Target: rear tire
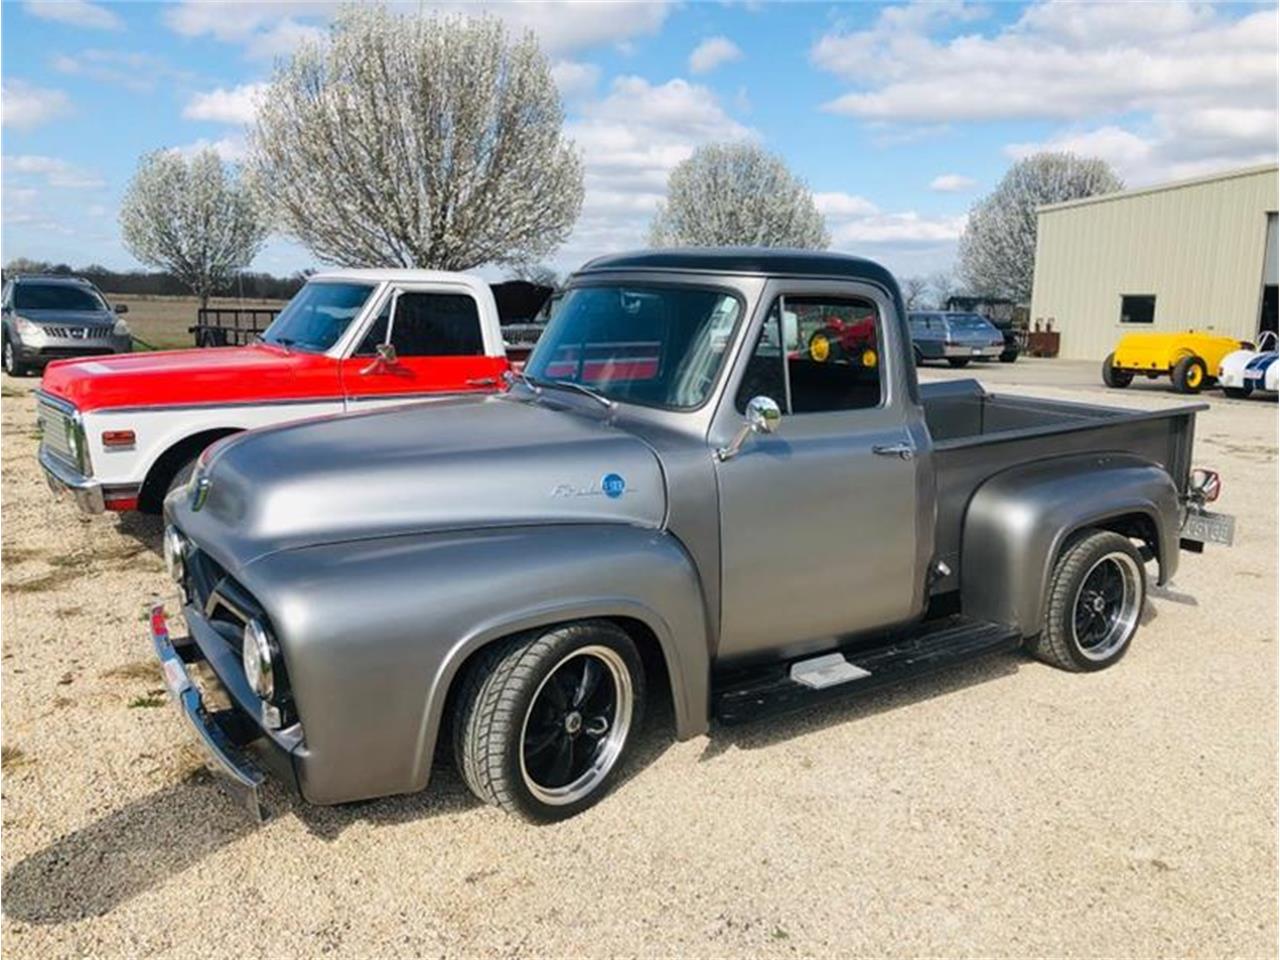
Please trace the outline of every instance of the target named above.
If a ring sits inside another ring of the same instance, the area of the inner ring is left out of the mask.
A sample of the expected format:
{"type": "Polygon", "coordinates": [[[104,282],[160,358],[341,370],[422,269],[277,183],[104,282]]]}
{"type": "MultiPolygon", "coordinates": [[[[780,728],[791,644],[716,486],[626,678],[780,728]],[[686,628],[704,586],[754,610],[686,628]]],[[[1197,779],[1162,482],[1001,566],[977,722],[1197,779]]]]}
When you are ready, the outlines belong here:
{"type": "Polygon", "coordinates": [[[645,692],[642,661],[627,633],[608,621],[589,620],[510,638],[482,651],[466,673],[456,702],[453,727],[455,760],[462,778],[479,799],[532,822],[547,823],[572,817],[602,799],[625,759],[642,717],[645,692]]]}
{"type": "Polygon", "coordinates": [[[1133,373],[1119,369],[1114,366],[1114,353],[1110,353],[1104,361],[1102,368],[1102,380],[1106,387],[1120,389],[1129,386],[1133,379],[1133,373]]]}
{"type": "Polygon", "coordinates": [[[970,360],[969,358],[948,358],[947,361],[950,366],[954,368],[961,368],[965,367],[969,364],[970,360]]]}
{"type": "Polygon", "coordinates": [[[1224,394],[1229,398],[1236,399],[1247,399],[1251,394],[1253,390],[1252,385],[1240,387],[1223,387],[1224,394]]]}
{"type": "Polygon", "coordinates": [[[1051,576],[1042,633],[1028,642],[1028,649],[1035,657],[1066,671],[1089,672],[1104,669],[1123,658],[1137,629],[1145,598],[1146,582],[1141,557],[1131,541],[1117,532],[1089,529],[1072,539],[1060,554],[1051,576]]]}
{"type": "Polygon", "coordinates": [[[1211,379],[1208,374],[1207,367],[1202,359],[1194,355],[1182,358],[1174,367],[1171,376],[1174,388],[1178,393],[1193,394],[1197,393],[1210,383],[1211,379]]]}

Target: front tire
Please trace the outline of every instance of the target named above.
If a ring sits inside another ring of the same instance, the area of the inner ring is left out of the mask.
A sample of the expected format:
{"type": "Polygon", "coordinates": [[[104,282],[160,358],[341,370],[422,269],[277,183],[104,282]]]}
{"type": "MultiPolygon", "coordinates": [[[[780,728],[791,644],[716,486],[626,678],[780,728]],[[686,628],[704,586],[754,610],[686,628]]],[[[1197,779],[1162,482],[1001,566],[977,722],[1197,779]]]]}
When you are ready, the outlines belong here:
{"type": "Polygon", "coordinates": [[[627,634],[609,621],[589,620],[514,637],[482,651],[469,668],[456,702],[454,718],[454,757],[462,777],[477,798],[532,822],[543,823],[567,819],[594,804],[605,795],[631,744],[642,717],[645,693],[643,666],[637,650],[627,634]]]}
{"type": "Polygon", "coordinates": [[[1174,366],[1171,377],[1174,388],[1178,392],[1188,394],[1195,394],[1209,384],[1210,380],[1206,366],[1203,360],[1196,356],[1188,356],[1183,358],[1174,366]]]}
{"type": "Polygon", "coordinates": [[[17,351],[12,341],[6,337],[3,342],[3,369],[9,376],[20,377],[27,375],[27,367],[17,359],[17,351]]]}
{"type": "Polygon", "coordinates": [[[948,358],[949,365],[954,368],[962,368],[967,366],[970,362],[970,358],[948,358]]]}
{"type": "Polygon", "coordinates": [[[1061,669],[1077,672],[1101,671],[1122,659],[1138,626],[1146,591],[1145,573],[1140,554],[1129,539],[1112,531],[1088,530],[1071,541],[1058,558],[1051,577],[1042,632],[1027,644],[1032,655],[1061,669]]]}

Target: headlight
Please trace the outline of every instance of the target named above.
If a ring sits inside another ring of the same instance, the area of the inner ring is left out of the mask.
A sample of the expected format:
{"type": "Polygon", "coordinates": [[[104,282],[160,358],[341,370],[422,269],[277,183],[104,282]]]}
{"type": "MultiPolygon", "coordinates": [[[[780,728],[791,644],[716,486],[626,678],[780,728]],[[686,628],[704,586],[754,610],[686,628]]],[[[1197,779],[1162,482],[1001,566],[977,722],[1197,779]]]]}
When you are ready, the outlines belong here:
{"type": "Polygon", "coordinates": [[[245,673],[250,685],[258,696],[265,700],[270,700],[275,690],[273,661],[270,638],[265,627],[256,619],[252,619],[245,626],[242,639],[242,660],[245,673]]]}
{"type": "Polygon", "coordinates": [[[43,328],[39,325],[26,318],[18,316],[15,320],[15,327],[20,338],[26,341],[43,339],[45,332],[43,328]]]}
{"type": "Polygon", "coordinates": [[[130,336],[131,332],[127,323],[124,319],[120,318],[114,322],[112,332],[114,336],[130,336]]]}
{"type": "Polygon", "coordinates": [[[166,527],[163,539],[163,548],[165,564],[173,580],[180,584],[185,580],[185,561],[186,543],[185,539],[173,525],[166,527]]]}

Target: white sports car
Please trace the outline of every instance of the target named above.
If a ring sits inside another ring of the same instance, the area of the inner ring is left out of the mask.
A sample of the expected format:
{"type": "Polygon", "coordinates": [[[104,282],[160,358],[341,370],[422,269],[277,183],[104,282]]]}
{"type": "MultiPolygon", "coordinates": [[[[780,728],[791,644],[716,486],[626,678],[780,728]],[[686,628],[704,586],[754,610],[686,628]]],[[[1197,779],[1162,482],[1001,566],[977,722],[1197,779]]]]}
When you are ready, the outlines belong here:
{"type": "Polygon", "coordinates": [[[1228,398],[1246,398],[1256,389],[1276,392],[1279,386],[1280,366],[1277,362],[1277,334],[1268,330],[1260,337],[1257,350],[1246,349],[1233,352],[1223,358],[1218,374],[1218,381],[1228,398]]]}

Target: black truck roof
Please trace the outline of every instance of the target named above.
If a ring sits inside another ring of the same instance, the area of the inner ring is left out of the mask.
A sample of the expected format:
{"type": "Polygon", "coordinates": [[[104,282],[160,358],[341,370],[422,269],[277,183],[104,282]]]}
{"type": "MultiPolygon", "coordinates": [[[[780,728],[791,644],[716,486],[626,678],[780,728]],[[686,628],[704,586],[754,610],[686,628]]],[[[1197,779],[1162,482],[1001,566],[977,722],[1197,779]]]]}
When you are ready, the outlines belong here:
{"type": "Polygon", "coordinates": [[[838,253],[780,248],[690,248],[646,250],[598,257],[585,264],[577,273],[582,274],[611,271],[674,270],[706,273],[837,278],[871,282],[896,293],[897,285],[891,273],[878,263],[867,259],[838,253]]]}

